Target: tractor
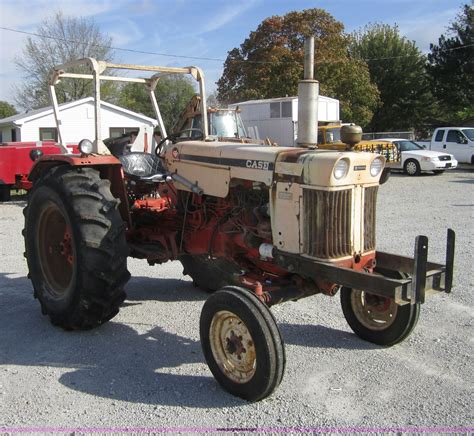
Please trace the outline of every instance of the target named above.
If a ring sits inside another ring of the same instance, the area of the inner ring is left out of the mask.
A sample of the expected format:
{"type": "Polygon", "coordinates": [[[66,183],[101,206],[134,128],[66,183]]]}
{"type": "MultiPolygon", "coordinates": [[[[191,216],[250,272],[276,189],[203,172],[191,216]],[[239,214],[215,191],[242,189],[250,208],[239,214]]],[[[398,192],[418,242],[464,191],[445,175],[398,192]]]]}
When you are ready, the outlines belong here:
{"type": "Polygon", "coordinates": [[[24,212],[26,256],[34,294],[53,324],[68,330],[95,328],[116,316],[126,296],[124,288],[130,277],[126,257],[145,259],[151,266],[177,260],[196,284],[210,293],[202,308],[199,330],[204,358],[218,383],[232,394],[253,402],[269,396],[282,381],[286,360],[283,340],[270,306],[318,294],[333,296],[339,293],[343,314],[356,336],[382,346],[392,346],[404,340],[414,329],[427,294],[452,291],[455,234],[448,229],[446,265],[427,262],[428,240],[424,235],[416,237],[414,258],[376,251],[376,199],[385,158],[369,152],[317,150],[317,131],[314,124],[318,83],[305,63],[305,78],[299,83],[300,105],[298,147],[276,147],[269,145],[219,141],[209,135],[207,117],[202,117],[201,139],[166,134],[154,91],[161,75],[188,74],[199,83],[201,113],[207,113],[203,72],[197,67],[176,68],[114,64],[87,58],[54,68],[50,89],[60,139],[62,130],[54,87],[61,80],[90,79],[94,82],[96,138],[79,141],[80,154],[39,156],[28,177],[33,184],[24,212]],[[111,79],[141,83],[148,89],[163,139],[151,153],[132,152],[111,156],[100,137],[100,83],[111,79]],[[107,69],[128,70],[128,76],[107,75],[107,69]],[[130,77],[130,71],[151,72],[151,77],[130,77]],[[69,72],[79,65],[90,67],[90,73],[69,72]]]}

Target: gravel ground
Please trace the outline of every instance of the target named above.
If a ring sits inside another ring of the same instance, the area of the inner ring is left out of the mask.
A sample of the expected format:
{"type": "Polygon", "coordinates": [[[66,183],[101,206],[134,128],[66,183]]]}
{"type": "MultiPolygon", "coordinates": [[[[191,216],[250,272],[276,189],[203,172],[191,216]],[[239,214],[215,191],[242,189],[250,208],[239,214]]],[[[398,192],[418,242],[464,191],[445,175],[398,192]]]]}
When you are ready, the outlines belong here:
{"type": "Polygon", "coordinates": [[[0,431],[35,429],[90,429],[161,428],[176,429],[233,428],[288,429],[303,428],[396,428],[441,430],[473,427],[473,322],[474,316],[472,263],[474,256],[474,173],[470,170],[456,170],[440,176],[425,175],[413,178],[396,174],[380,188],[378,204],[378,249],[412,256],[415,235],[424,234],[430,238],[429,259],[444,262],[446,228],[451,227],[457,232],[454,293],[431,297],[424,306],[416,330],[406,341],[392,348],[384,349],[362,341],[351,332],[343,317],[338,298],[316,296],[273,308],[286,345],[287,365],[283,383],[271,397],[254,405],[228,395],[216,383],[206,365],[200,349],[198,329],[199,316],[206,294],[194,288],[188,277],[182,277],[182,266],[176,262],[150,268],[145,261],[130,260],[129,267],[133,277],[127,286],[128,297],[117,318],[93,331],[69,332],[53,327],[41,313],[28,279],[22,236],[24,200],[0,204],[0,431]]]}

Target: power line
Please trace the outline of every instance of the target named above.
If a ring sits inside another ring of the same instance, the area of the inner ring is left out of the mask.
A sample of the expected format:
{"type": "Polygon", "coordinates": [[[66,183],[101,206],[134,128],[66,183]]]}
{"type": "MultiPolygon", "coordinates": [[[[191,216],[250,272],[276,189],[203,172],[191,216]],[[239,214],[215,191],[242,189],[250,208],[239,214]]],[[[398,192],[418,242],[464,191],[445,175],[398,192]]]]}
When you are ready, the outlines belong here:
{"type": "MultiPolygon", "coordinates": [[[[204,57],[181,55],[138,50],[119,47],[107,46],[96,44],[92,44],[92,46],[103,48],[108,48],[112,50],[128,52],[140,54],[186,59],[211,61],[226,62],[227,59],[204,57]]],[[[80,41],[65,38],[61,38],[24,31],[0,26],[0,30],[3,30],[35,37],[44,38],[70,43],[88,45],[88,43],[80,41]]],[[[291,63],[286,61],[269,61],[245,60],[229,59],[229,62],[263,64],[268,64],[291,63]]],[[[393,56],[376,58],[360,59],[367,62],[388,60],[405,58],[418,57],[418,55],[402,55],[400,56],[393,56]]],[[[474,46],[474,44],[461,45],[461,46],[448,49],[437,50],[441,52],[448,52],[468,48],[474,46]]],[[[320,63],[338,63],[338,61],[324,61],[320,63]]]]}
{"type": "MultiPolygon", "coordinates": [[[[129,52],[135,53],[170,57],[177,58],[184,58],[197,60],[222,61],[222,59],[201,57],[189,56],[172,54],[152,52],[146,51],[123,48],[110,46],[110,47],[97,44],[92,44],[92,46],[102,48],[108,48],[113,50],[129,52]]],[[[23,31],[0,26],[0,29],[8,31],[27,35],[42,38],[52,39],[52,40],[78,44],[88,45],[88,43],[81,41],[74,40],[65,38],[61,38],[45,35],[41,35],[36,33],[23,31]]]]}

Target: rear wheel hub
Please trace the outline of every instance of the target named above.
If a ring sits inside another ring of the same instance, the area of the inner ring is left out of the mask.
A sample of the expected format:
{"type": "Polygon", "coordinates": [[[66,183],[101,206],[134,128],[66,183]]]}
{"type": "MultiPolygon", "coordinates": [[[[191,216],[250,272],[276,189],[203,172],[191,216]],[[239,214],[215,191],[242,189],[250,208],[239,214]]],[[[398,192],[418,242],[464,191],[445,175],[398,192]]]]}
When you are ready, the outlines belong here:
{"type": "Polygon", "coordinates": [[[48,202],[42,209],[38,218],[37,230],[38,252],[39,262],[45,279],[48,285],[47,290],[52,298],[58,298],[64,295],[71,286],[75,272],[75,253],[72,235],[71,227],[66,217],[56,203],[52,202],[48,202]]]}

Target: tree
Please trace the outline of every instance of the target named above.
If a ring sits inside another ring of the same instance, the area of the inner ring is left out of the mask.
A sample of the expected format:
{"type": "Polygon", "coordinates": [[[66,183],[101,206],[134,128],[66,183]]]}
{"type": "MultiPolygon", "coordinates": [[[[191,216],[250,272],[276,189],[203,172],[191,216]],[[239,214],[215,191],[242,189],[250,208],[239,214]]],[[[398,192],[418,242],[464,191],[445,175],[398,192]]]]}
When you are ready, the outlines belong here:
{"type": "MultiPolygon", "coordinates": [[[[188,77],[171,75],[162,77],[158,82],[155,91],[156,97],[165,126],[169,133],[181,113],[189,101],[195,93],[193,85],[188,77]]],[[[142,84],[131,83],[123,86],[119,94],[117,104],[123,107],[143,114],[155,119],[148,92],[142,84]]]]}
{"type": "Polygon", "coordinates": [[[0,101],[0,119],[6,118],[11,116],[17,114],[17,112],[13,105],[9,104],[9,103],[4,101],[0,101]]]}
{"type": "Polygon", "coordinates": [[[448,32],[454,36],[441,35],[437,45],[431,43],[430,48],[431,52],[428,56],[428,71],[430,75],[438,110],[437,117],[448,124],[462,122],[463,119],[474,117],[474,102],[472,96],[474,85],[474,8],[466,4],[456,18],[455,22],[448,28],[448,32]]]}
{"type": "Polygon", "coordinates": [[[235,102],[251,99],[279,97],[297,94],[298,81],[303,78],[304,41],[307,36],[315,36],[315,76],[320,82],[320,93],[340,100],[342,116],[344,120],[366,124],[370,121],[373,111],[379,104],[377,87],[371,83],[366,63],[364,61],[351,59],[348,53],[349,37],[344,34],[344,26],[324,10],[318,8],[292,12],[282,16],[275,16],[265,19],[239,47],[230,51],[225,62],[223,75],[217,83],[219,100],[225,102],[235,102]]]}
{"type": "Polygon", "coordinates": [[[350,51],[355,58],[367,60],[371,79],[377,86],[380,93],[381,105],[375,112],[373,117],[367,128],[372,131],[388,131],[419,127],[429,115],[432,109],[433,101],[425,68],[426,60],[413,42],[400,35],[398,27],[384,24],[372,24],[367,26],[362,30],[354,33],[350,51]]]}
{"type": "MultiPolygon", "coordinates": [[[[28,37],[22,56],[15,59],[15,63],[24,76],[24,83],[17,88],[15,99],[17,105],[26,109],[38,108],[50,105],[48,86],[53,67],[74,60],[87,57],[92,57],[100,60],[109,61],[113,59],[111,47],[111,38],[102,34],[98,26],[90,19],[64,16],[61,12],[57,12],[54,16],[42,22],[36,32],[40,37],[28,37]]],[[[92,94],[92,80],[64,79],[56,88],[59,103],[73,101],[88,96],[92,94]]],[[[101,89],[104,99],[109,94],[113,85],[108,82],[101,89]]],[[[90,71],[78,68],[73,72],[88,72],[90,71]]]]}
{"type": "Polygon", "coordinates": [[[220,107],[220,103],[217,97],[217,96],[216,92],[213,92],[207,96],[206,103],[208,107],[212,107],[217,108],[215,107],[220,107]]]}

